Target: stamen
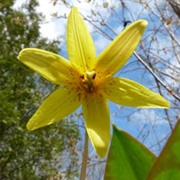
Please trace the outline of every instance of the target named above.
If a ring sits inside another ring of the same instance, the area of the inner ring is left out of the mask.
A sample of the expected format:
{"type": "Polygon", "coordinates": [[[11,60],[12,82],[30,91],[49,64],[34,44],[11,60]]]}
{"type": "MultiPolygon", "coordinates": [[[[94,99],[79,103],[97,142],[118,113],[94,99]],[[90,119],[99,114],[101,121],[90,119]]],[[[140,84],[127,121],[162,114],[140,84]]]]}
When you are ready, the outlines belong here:
{"type": "Polygon", "coordinates": [[[96,76],[96,72],[94,71],[86,71],[85,74],[80,76],[80,77],[82,80],[83,87],[90,93],[91,92],[94,90],[93,84],[93,80],[94,80],[96,76]]]}
{"type": "Polygon", "coordinates": [[[95,79],[96,75],[96,72],[94,71],[86,71],[86,78],[87,76],[88,80],[92,80],[95,79]]]}

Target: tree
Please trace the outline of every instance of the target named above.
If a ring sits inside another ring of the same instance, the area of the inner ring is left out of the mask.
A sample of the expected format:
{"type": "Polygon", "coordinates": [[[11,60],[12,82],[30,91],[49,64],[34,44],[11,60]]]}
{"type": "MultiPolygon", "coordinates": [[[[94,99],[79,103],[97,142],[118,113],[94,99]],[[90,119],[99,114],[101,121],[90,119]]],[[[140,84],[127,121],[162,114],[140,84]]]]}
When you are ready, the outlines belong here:
{"type": "Polygon", "coordinates": [[[56,87],[43,79],[42,79],[36,74],[17,60],[18,53],[25,47],[36,47],[58,53],[60,50],[58,46],[60,42],[56,40],[50,42],[48,39],[40,37],[40,28],[39,24],[43,19],[42,14],[38,14],[35,9],[38,5],[37,0],[30,0],[28,4],[24,4],[20,10],[15,10],[13,7],[15,0],[4,0],[0,2],[0,43],[1,41],[0,50],[0,116],[0,179],[16,179],[20,180],[29,179],[37,180],[42,179],[51,179],[53,176],[57,178],[62,176],[61,172],[62,162],[66,162],[67,171],[63,172],[63,176],[71,177],[76,175],[77,171],[76,167],[77,161],[76,162],[77,154],[73,145],[72,142],[76,143],[78,136],[78,129],[71,117],[70,119],[63,120],[53,125],[34,132],[28,132],[25,126],[27,122],[44,98],[46,96],[56,87]],[[68,159],[64,159],[64,152],[69,155],[68,159]],[[73,173],[72,172],[72,164],[74,164],[73,173]]]}

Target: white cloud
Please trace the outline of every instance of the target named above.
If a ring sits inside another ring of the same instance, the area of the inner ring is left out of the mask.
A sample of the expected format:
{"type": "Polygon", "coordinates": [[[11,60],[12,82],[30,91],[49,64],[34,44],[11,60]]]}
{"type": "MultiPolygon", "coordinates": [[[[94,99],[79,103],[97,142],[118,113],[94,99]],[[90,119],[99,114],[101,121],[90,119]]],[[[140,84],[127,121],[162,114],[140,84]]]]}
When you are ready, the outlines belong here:
{"type": "MultiPolygon", "coordinates": [[[[39,5],[37,8],[37,12],[41,12],[45,17],[45,22],[42,24],[40,24],[40,29],[41,35],[42,37],[46,37],[50,39],[56,39],[60,36],[64,36],[65,34],[66,19],[62,18],[59,20],[55,20],[55,18],[53,18],[53,14],[58,12],[59,10],[61,13],[61,15],[65,15],[63,14],[68,13],[69,9],[64,7],[60,11],[58,6],[53,6],[53,5],[52,1],[48,0],[38,0],[39,4],[39,5]]],[[[14,6],[15,8],[19,8],[22,4],[27,3],[30,1],[28,0],[17,0],[14,6]]]]}
{"type": "MultiPolygon", "coordinates": [[[[50,0],[38,0],[39,4],[39,7],[37,7],[37,11],[43,13],[45,17],[45,22],[41,24],[40,25],[40,29],[41,35],[42,37],[46,37],[50,39],[57,39],[59,36],[63,42],[65,42],[65,38],[66,30],[67,19],[63,17],[68,15],[71,9],[58,1],[56,5],[54,6],[52,1],[50,0]],[[62,17],[58,19],[52,16],[53,14],[57,14],[58,17],[62,17]]],[[[99,20],[99,18],[104,18],[104,19],[108,18],[109,14],[109,12],[108,8],[104,8],[103,5],[107,5],[109,7],[114,6],[116,0],[112,0],[112,1],[108,0],[104,1],[105,0],[93,1],[93,0],[89,3],[88,1],[74,0],[69,0],[68,3],[72,6],[77,6],[79,10],[80,13],[85,17],[89,19],[91,19],[91,18],[95,21],[99,20]],[[100,12],[100,16],[94,14],[98,13],[96,12],[100,12]]],[[[95,44],[98,53],[103,50],[103,48],[107,45],[109,41],[101,36],[100,37],[96,36],[95,40],[95,44]]],[[[28,3],[29,0],[17,0],[15,4],[16,8],[20,7],[23,3],[28,3]]],[[[94,27],[88,22],[86,20],[86,23],[91,34],[94,30],[94,27]]]]}

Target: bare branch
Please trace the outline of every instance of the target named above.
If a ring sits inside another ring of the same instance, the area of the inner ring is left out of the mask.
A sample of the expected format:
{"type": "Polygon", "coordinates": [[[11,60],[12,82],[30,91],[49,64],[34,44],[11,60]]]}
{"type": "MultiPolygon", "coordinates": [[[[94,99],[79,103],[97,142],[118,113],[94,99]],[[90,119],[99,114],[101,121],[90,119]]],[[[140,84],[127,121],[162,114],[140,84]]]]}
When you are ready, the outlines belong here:
{"type": "Polygon", "coordinates": [[[169,2],[174,11],[179,18],[180,18],[180,1],[178,0],[169,0],[169,2]]]}

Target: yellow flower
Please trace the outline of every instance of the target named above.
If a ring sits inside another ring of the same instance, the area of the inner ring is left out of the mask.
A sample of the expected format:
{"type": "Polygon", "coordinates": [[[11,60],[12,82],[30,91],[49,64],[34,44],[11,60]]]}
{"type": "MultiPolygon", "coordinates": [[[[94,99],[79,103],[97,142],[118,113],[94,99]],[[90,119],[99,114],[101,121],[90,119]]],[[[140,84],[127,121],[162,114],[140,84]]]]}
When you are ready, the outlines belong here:
{"type": "Polygon", "coordinates": [[[139,20],[133,23],[124,30],[120,35],[116,37],[102,53],[97,58],[92,38],[83,20],[79,14],[78,9],[73,7],[68,18],[67,31],[66,37],[69,60],[50,52],[33,48],[26,48],[21,51],[18,57],[24,64],[28,66],[53,83],[60,85],[60,88],[54,91],[39,108],[29,121],[27,125],[28,130],[33,130],[53,123],[69,115],[82,105],[82,109],[86,127],[88,134],[93,146],[100,157],[104,157],[106,154],[110,140],[110,116],[108,104],[108,100],[127,106],[138,107],[147,107],[168,108],[169,104],[167,100],[143,86],[131,80],[113,76],[126,62],[133,52],[138,44],[147,25],[146,20],[139,20]]]}

